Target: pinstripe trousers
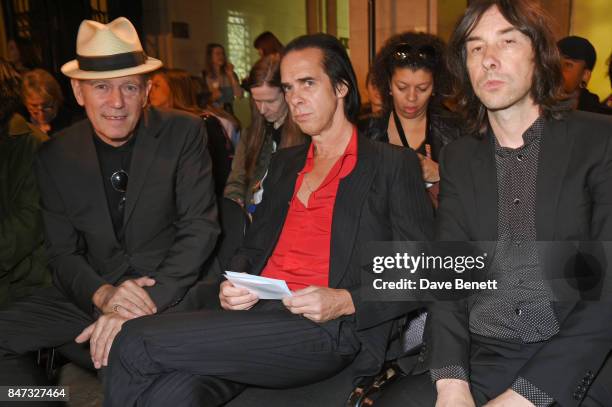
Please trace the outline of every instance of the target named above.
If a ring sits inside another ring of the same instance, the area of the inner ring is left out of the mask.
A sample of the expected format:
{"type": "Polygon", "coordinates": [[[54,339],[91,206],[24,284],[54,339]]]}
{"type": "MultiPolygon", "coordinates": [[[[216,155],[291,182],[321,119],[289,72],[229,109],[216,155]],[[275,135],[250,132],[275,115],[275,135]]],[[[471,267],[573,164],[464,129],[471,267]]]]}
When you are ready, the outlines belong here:
{"type": "Polygon", "coordinates": [[[330,377],[344,368],[355,358],[360,346],[351,322],[339,320],[318,324],[286,310],[280,301],[261,301],[253,309],[246,311],[203,311],[146,317],[130,321],[124,324],[111,349],[109,365],[105,378],[105,406],[215,406],[231,392],[238,393],[246,385],[274,388],[284,388],[304,385],[330,377]],[[198,391],[203,380],[207,391],[198,391]],[[218,392],[214,392],[215,382],[210,379],[218,380],[218,392]],[[218,399],[210,400],[211,394],[219,394],[218,399]]]}

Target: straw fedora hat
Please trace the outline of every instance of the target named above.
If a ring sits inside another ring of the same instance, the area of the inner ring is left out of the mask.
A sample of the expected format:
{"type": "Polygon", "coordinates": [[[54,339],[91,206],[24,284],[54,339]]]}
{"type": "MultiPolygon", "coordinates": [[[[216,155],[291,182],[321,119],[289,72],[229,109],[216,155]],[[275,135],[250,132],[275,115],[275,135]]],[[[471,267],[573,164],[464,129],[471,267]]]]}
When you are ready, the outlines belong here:
{"type": "Polygon", "coordinates": [[[103,24],[95,21],[85,20],[81,23],[78,31],[76,48],[77,58],[64,64],[60,70],[67,76],[76,79],[107,79],[150,72],[159,68],[163,65],[161,61],[147,56],[142,47],[137,33],[131,22],[124,17],[120,17],[107,24],[103,24]]]}

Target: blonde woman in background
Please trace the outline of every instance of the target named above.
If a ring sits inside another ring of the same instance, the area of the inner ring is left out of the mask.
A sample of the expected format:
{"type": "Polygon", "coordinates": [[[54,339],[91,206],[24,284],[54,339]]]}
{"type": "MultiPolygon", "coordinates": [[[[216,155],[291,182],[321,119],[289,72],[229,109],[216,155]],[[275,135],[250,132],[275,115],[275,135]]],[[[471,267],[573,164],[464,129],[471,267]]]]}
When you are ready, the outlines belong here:
{"type": "Polygon", "coordinates": [[[23,103],[28,113],[28,121],[49,136],[53,136],[59,131],[73,123],[73,115],[63,106],[64,98],[60,86],[54,77],[49,73],[42,69],[35,69],[22,74],[21,95],[23,103]]]}

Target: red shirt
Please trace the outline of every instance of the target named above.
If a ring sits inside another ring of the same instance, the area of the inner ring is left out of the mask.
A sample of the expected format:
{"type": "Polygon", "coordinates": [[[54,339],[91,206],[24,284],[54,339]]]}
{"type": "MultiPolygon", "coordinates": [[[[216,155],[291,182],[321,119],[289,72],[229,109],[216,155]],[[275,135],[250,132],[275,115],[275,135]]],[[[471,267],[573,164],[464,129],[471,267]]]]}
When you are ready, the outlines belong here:
{"type": "Polygon", "coordinates": [[[302,204],[297,195],[305,175],[312,170],[314,163],[314,144],[310,144],[304,168],[299,172],[286,219],[278,242],[261,275],[267,277],[285,280],[291,290],[297,290],[311,285],[328,287],[331,233],[333,210],[340,180],[350,174],[357,162],[357,131],[355,127],[351,138],[344,153],[337,161],[319,187],[309,195],[307,208],[302,204]]]}

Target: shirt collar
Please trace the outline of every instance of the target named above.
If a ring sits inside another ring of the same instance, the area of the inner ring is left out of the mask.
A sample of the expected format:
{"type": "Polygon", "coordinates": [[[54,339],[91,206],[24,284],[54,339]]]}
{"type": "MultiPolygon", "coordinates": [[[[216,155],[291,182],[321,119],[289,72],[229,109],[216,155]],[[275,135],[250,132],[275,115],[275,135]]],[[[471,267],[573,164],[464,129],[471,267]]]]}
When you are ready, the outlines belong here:
{"type": "MultiPolygon", "coordinates": [[[[350,155],[357,155],[357,129],[354,125],[351,138],[342,156],[343,157],[350,155]]],[[[310,160],[314,159],[314,143],[310,143],[307,155],[307,160],[310,160]]]]}
{"type": "Polygon", "coordinates": [[[526,129],[522,135],[523,142],[523,146],[516,149],[501,146],[494,133],[490,125],[488,129],[489,137],[493,138],[496,153],[501,154],[510,153],[513,151],[521,150],[529,147],[532,143],[541,138],[543,134],[544,124],[544,120],[542,116],[539,116],[532,124],[528,129],[526,129]]]}
{"type": "MultiPolygon", "coordinates": [[[[333,180],[337,178],[342,179],[349,175],[355,166],[357,160],[358,144],[357,128],[355,126],[350,140],[342,155],[338,159],[327,175],[322,184],[317,187],[317,191],[311,193],[316,194],[320,190],[326,187],[333,180]]],[[[306,161],[304,167],[298,174],[298,176],[303,176],[312,170],[314,163],[314,147],[312,142],[309,147],[306,161]]],[[[297,188],[294,192],[294,199],[297,192],[297,188]]]]}
{"type": "Polygon", "coordinates": [[[127,142],[121,145],[116,147],[109,144],[105,142],[97,135],[93,126],[90,121],[90,127],[92,136],[94,140],[95,145],[99,146],[99,147],[108,151],[123,151],[132,149],[136,141],[137,135],[142,131],[143,119],[142,116],[134,130],[132,135],[127,142]]]}

